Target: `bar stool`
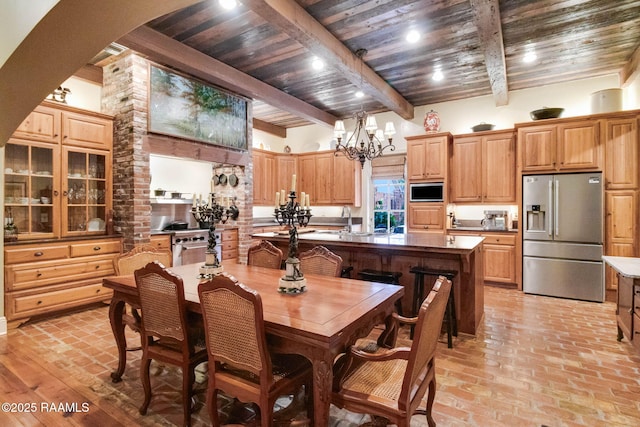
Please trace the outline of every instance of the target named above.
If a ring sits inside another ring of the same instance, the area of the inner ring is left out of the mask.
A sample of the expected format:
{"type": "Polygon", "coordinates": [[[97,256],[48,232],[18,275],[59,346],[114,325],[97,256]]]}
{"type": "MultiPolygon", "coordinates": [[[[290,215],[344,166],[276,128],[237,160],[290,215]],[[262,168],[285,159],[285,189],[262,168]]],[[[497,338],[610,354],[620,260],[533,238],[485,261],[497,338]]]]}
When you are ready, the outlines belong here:
{"type": "MultiPolygon", "coordinates": [[[[443,276],[452,282],[458,272],[446,270],[432,269],[425,267],[411,267],[410,272],[415,275],[414,288],[413,315],[416,316],[422,301],[422,297],[424,290],[424,276],[443,276]]],[[[452,348],[452,337],[458,335],[456,314],[455,309],[455,301],[453,288],[452,287],[448,300],[444,318],[447,329],[447,340],[448,348],[452,348]]],[[[413,339],[413,327],[412,325],[410,335],[413,339]]]]}
{"type": "MultiPolygon", "coordinates": [[[[369,269],[365,269],[358,272],[358,276],[365,281],[377,282],[396,285],[400,285],[399,279],[402,275],[402,272],[389,271],[385,271],[369,269]]],[[[396,309],[399,315],[403,315],[402,312],[402,306],[401,299],[396,300],[396,309]]]]}

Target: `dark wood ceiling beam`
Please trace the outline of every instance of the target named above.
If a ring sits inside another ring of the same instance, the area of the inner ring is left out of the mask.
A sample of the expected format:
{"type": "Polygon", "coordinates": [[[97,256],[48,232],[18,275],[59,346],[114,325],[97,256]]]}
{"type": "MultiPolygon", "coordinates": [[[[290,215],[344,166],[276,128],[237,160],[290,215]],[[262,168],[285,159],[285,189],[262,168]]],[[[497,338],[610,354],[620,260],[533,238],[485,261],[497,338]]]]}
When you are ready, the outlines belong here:
{"type": "Polygon", "coordinates": [[[317,124],[333,126],[338,117],[317,108],[244,73],[158,32],[147,27],[143,26],[134,30],[121,38],[117,42],[145,56],[155,62],[169,66],[203,80],[225,88],[244,96],[254,99],[258,99],[277,108],[284,110],[317,124]]]}
{"type": "Polygon", "coordinates": [[[306,10],[293,0],[242,0],[243,4],[268,22],[276,26],[314,54],[338,70],[353,84],[403,118],[409,120],[414,119],[414,108],[407,100],[352,52],[321,24],[312,17],[306,10]]]}
{"type": "Polygon", "coordinates": [[[259,119],[253,118],[253,128],[258,130],[272,134],[281,138],[286,138],[287,134],[286,128],[269,123],[259,119]]]}
{"type": "Polygon", "coordinates": [[[93,65],[87,64],[75,72],[73,76],[81,79],[101,85],[103,84],[103,68],[93,65]]]}
{"type": "Polygon", "coordinates": [[[494,99],[497,106],[508,105],[508,89],[505,54],[502,33],[500,13],[498,0],[469,0],[473,11],[474,19],[480,41],[481,48],[484,52],[485,62],[494,99]]]}
{"type": "Polygon", "coordinates": [[[634,51],[631,56],[629,60],[625,65],[620,72],[620,82],[622,87],[626,87],[631,84],[637,75],[640,70],[640,44],[634,51]]]}

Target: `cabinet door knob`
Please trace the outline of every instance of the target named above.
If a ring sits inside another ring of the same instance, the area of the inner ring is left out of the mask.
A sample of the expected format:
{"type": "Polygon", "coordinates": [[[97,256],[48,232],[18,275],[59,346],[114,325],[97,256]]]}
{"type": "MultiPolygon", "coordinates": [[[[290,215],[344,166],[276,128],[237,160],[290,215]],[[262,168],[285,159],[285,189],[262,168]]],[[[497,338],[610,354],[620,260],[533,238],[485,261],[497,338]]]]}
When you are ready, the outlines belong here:
{"type": "Polygon", "coordinates": [[[97,251],[101,250],[101,247],[100,246],[96,246],[92,249],[95,251],[97,251]]]}
{"type": "Polygon", "coordinates": [[[53,192],[54,196],[58,196],[58,194],[59,194],[57,190],[54,190],[53,192]]]}
{"type": "Polygon", "coordinates": [[[35,257],[39,257],[44,255],[43,252],[37,251],[39,252],[35,252],[34,255],[35,257]]]}

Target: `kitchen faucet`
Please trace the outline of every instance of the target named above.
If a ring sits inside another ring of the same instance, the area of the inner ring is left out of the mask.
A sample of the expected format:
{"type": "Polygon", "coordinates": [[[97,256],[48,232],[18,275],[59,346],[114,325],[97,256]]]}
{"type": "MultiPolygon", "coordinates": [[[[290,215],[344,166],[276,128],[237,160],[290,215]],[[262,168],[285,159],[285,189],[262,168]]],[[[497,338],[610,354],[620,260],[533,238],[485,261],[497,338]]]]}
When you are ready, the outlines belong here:
{"type": "Polygon", "coordinates": [[[352,233],[352,219],[351,210],[349,206],[345,205],[343,208],[341,216],[343,219],[345,216],[345,210],[347,213],[348,217],[348,221],[347,225],[346,230],[348,233],[352,233]]]}

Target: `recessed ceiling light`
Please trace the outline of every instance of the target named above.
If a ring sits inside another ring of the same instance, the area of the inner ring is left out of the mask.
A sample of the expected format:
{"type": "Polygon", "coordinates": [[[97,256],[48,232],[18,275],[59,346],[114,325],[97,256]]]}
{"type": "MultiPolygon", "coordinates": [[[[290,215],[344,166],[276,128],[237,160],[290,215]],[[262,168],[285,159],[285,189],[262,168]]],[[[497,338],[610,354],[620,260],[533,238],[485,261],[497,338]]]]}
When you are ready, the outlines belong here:
{"type": "Polygon", "coordinates": [[[411,30],[407,33],[406,38],[407,42],[411,43],[415,43],[418,42],[421,36],[419,32],[416,30],[411,30]]]}
{"type": "Polygon", "coordinates": [[[312,68],[316,70],[321,70],[323,69],[325,64],[324,63],[320,58],[316,57],[314,57],[312,61],[312,68]]]}
{"type": "Polygon", "coordinates": [[[440,69],[436,69],[433,74],[431,78],[435,81],[440,81],[444,78],[444,74],[443,73],[440,69]]]}
{"type": "Polygon", "coordinates": [[[355,94],[356,99],[357,98],[361,98],[364,97],[364,93],[362,91],[358,90],[355,94]]]}
{"type": "Polygon", "coordinates": [[[235,0],[219,0],[219,4],[225,9],[230,10],[234,9],[237,5],[237,1],[235,0]]]}
{"type": "Polygon", "coordinates": [[[530,50],[526,52],[522,59],[523,62],[526,63],[530,63],[534,62],[537,58],[535,51],[531,50],[530,50]]]}

